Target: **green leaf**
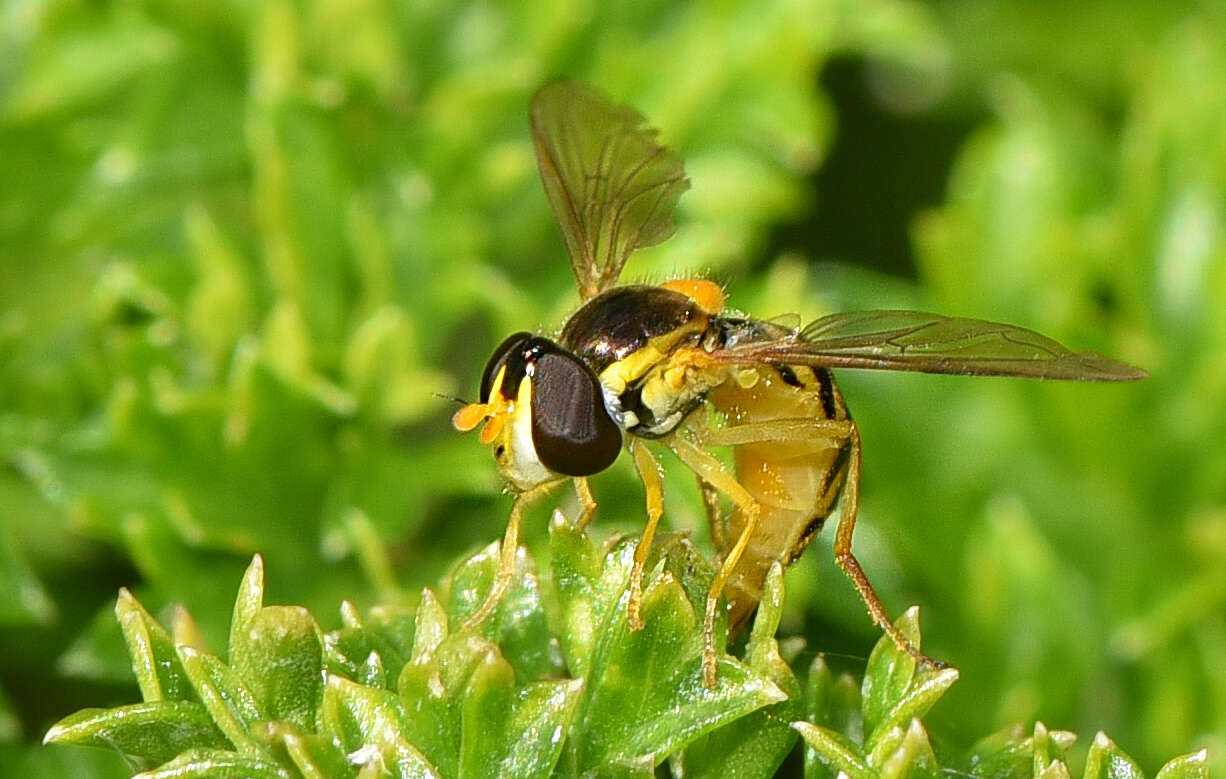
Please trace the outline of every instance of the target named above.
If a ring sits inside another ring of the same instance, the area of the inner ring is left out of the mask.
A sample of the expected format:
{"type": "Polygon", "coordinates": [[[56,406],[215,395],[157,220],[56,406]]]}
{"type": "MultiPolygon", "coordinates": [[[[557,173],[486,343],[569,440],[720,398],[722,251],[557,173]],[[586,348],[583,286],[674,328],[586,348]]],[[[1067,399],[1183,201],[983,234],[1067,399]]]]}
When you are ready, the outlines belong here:
{"type": "MultiPolygon", "coordinates": [[[[834,679],[821,655],[812,663],[806,694],[806,710],[813,721],[792,723],[806,741],[805,769],[807,777],[828,777],[840,772],[857,775],[936,777],[941,769],[920,719],[958,678],[956,669],[933,670],[921,667],[887,635],[882,635],[870,656],[861,689],[857,694],[853,681],[847,676],[834,679]]],[[[895,623],[918,648],[920,639],[917,608],[911,608],[895,623]]]]}
{"type": "MultiPolygon", "coordinates": [[[[1144,775],[1139,766],[1103,733],[1099,732],[1092,741],[1086,760],[1084,779],[1143,779],[1144,775]]],[[[1038,773],[1038,766],[1036,761],[1036,776],[1038,773]]]]}
{"type": "Polygon", "coordinates": [[[356,775],[357,770],[335,740],[325,735],[304,732],[285,721],[273,721],[261,724],[258,730],[260,736],[267,742],[281,748],[276,752],[279,758],[283,752],[284,758],[281,762],[293,765],[304,779],[334,779],[356,775]]]}
{"type": "Polygon", "coordinates": [[[243,635],[250,627],[252,622],[263,606],[264,582],[264,564],[262,556],[257,554],[252,559],[242,578],[234,604],[230,624],[229,647],[233,648],[244,644],[243,635]]]}
{"type": "Polygon", "coordinates": [[[863,722],[861,688],[850,675],[845,673],[835,677],[821,654],[815,657],[808,670],[808,677],[805,694],[805,714],[809,721],[847,734],[857,741],[863,741],[865,728],[863,722]]]}
{"type": "Polygon", "coordinates": [[[336,676],[329,676],[325,689],[321,714],[322,729],[338,740],[352,761],[360,767],[384,767],[398,777],[435,777],[440,773],[407,737],[408,729],[404,710],[398,697],[392,692],[362,686],[336,676]]]}
{"type": "Polygon", "coordinates": [[[132,666],[142,693],[145,701],[174,701],[195,700],[190,682],[184,670],[170,636],[165,630],[126,589],[121,589],[116,605],[115,613],[122,629],[132,661],[132,666]]]}
{"type": "Polygon", "coordinates": [[[612,609],[616,608],[628,583],[630,565],[634,550],[632,544],[622,543],[607,547],[603,552],[592,545],[584,532],[567,521],[560,513],[555,513],[550,521],[550,547],[553,586],[557,590],[562,627],[558,632],[567,667],[574,676],[585,676],[597,639],[597,634],[612,609]],[[610,564],[609,557],[616,555],[618,559],[615,564],[610,564]]]}
{"type": "MultiPolygon", "coordinates": [[[[669,753],[722,724],[787,697],[777,686],[730,658],[720,658],[714,688],[703,686],[701,647],[697,617],[677,578],[667,569],[647,585],[642,602],[643,630],[629,631],[623,602],[598,625],[591,657],[584,676],[588,691],[576,716],[578,729],[570,745],[578,771],[592,770],[605,765],[627,765],[649,756],[657,764],[669,753]]],[[[609,554],[605,560],[619,569],[626,562],[623,555],[609,554]]]]}
{"type": "MultiPolygon", "coordinates": [[[[543,604],[540,584],[529,558],[522,548],[516,559],[514,577],[511,584],[492,617],[477,628],[482,635],[496,642],[516,670],[517,677],[524,680],[565,674],[565,669],[559,642],[551,633],[543,604]]],[[[498,545],[491,545],[464,560],[445,577],[440,591],[453,625],[461,625],[467,617],[478,609],[493,584],[499,564],[498,545]]]]}
{"type": "Polygon", "coordinates": [[[1064,765],[1063,754],[1075,741],[1074,734],[1063,731],[1049,731],[1041,723],[1037,723],[1029,736],[1019,723],[982,739],[969,750],[966,757],[966,769],[977,774],[1002,777],[1002,779],[1021,779],[1039,775],[1048,770],[1055,764],[1064,765]]]}
{"type": "Polygon", "coordinates": [[[1068,773],[1065,755],[1065,750],[1072,745],[1076,737],[1069,733],[1058,731],[1049,731],[1042,722],[1037,722],[1034,727],[1033,735],[1031,740],[1033,751],[1033,772],[1036,777],[1044,775],[1053,770],[1068,773]]]}
{"type": "MultiPolygon", "coordinates": [[[[425,589],[414,617],[399,607],[373,609],[365,618],[348,602],[340,608],[345,627],[322,638],[314,618],[302,607],[263,606],[262,563],[253,561],[237,594],[230,666],[205,650],[194,621],[181,609],[175,616],[175,653],[167,656],[172,640],[129,593],[122,591],[116,609],[145,691],[156,696],[175,689],[189,700],[160,699],[109,710],[87,709],[61,721],[45,737],[51,743],[103,746],[159,767],[142,776],[369,777],[603,775],[647,778],[670,755],[676,772],[696,777],[773,775],[800,733],[805,745],[805,775],[937,779],[952,771],[997,777],[1064,779],[1070,775],[1064,756],[1074,736],[1036,724],[1027,738],[1019,728],[982,740],[957,768],[940,764],[920,718],[958,676],[954,670],[932,671],[904,663],[889,636],[880,637],[861,686],[845,674],[835,678],[819,654],[804,685],[792,674],[774,637],[783,610],[782,566],[772,566],[743,661],[721,655],[715,687],[703,685],[701,629],[692,601],[704,599],[713,569],[683,535],[663,534],[648,561],[651,574],[642,604],[645,627],[632,633],[627,627],[625,587],[635,541],[616,538],[598,550],[580,533],[555,521],[553,549],[575,557],[570,566],[553,561],[569,578],[540,593],[530,560],[516,566],[519,609],[501,616],[504,630],[524,618],[539,644],[561,617],[546,618],[569,598],[568,615],[601,615],[589,640],[570,642],[583,677],[553,679],[530,652],[508,657],[497,644],[469,630],[449,632],[447,610],[425,589]],[[391,691],[381,653],[407,658],[391,691]],[[547,677],[520,682],[526,667],[547,677]],[[869,708],[878,724],[865,740],[869,708]],[[606,603],[581,609],[585,597],[606,603]]],[[[1141,777],[1135,763],[1100,733],[1087,760],[1087,777],[1141,777]]],[[[485,551],[459,562],[445,591],[491,574],[485,551]]],[[[1165,775],[1203,777],[1205,752],[1170,762],[1165,775]]],[[[902,626],[918,643],[919,630],[913,609],[902,626]]]]}
{"type": "Polygon", "coordinates": [[[251,735],[250,728],[256,722],[267,719],[253,694],[233,672],[215,656],[181,646],[178,650],[184,669],[198,696],[216,725],[240,753],[249,754],[262,752],[261,748],[251,735]]]}
{"type": "MultiPolygon", "coordinates": [[[[888,714],[905,695],[915,675],[916,659],[902,650],[892,641],[879,641],[870,656],[865,673],[861,696],[865,730],[871,734],[883,726],[888,714]]],[[[919,649],[919,639],[918,608],[912,607],[903,613],[895,623],[896,627],[919,649]]]]}
{"type": "MultiPolygon", "coordinates": [[[[800,734],[807,746],[828,769],[835,774],[842,773],[853,779],[870,779],[874,774],[855,743],[848,737],[827,728],[799,720],[792,725],[800,734]]],[[[806,776],[822,776],[826,773],[810,770],[807,760],[806,776]]]]}
{"type": "Polygon", "coordinates": [[[246,779],[292,779],[291,774],[274,761],[222,750],[193,750],[153,770],[136,775],[135,779],[232,779],[237,776],[246,779]]]}
{"type": "Polygon", "coordinates": [[[354,624],[328,634],[325,647],[325,661],[330,672],[337,673],[364,684],[392,688],[412,653],[417,622],[415,615],[398,606],[390,607],[377,607],[362,619],[357,620],[356,610],[352,610],[354,624]],[[377,675],[372,675],[372,657],[377,657],[380,671],[377,675]]]}
{"type": "Polygon", "coordinates": [[[240,678],[244,680],[268,718],[286,720],[302,728],[313,728],[323,686],[323,646],[318,625],[306,608],[291,606],[270,606],[262,608],[246,621],[246,629],[233,632],[230,650],[230,666],[240,678]]]}
{"type": "Polygon", "coordinates": [[[65,743],[106,747],[153,764],[165,762],[190,749],[226,748],[231,745],[214,724],[207,710],[198,702],[161,700],[105,709],[83,709],[61,720],[49,729],[44,738],[44,743],[65,743]]]}
{"type": "Polygon", "coordinates": [[[789,724],[803,716],[803,699],[799,682],[780,654],[775,636],[782,613],[783,597],[783,568],[776,562],[769,571],[746,650],[745,662],[751,671],[772,682],[787,695],[787,699],[748,714],[731,724],[710,732],[687,747],[680,761],[685,777],[708,777],[715,779],[726,776],[730,766],[736,766],[737,777],[772,777],[796,743],[797,733],[789,724]]]}
{"type": "Polygon", "coordinates": [[[464,696],[462,739],[459,776],[548,776],[557,762],[583,685],[581,680],[536,682],[516,690],[514,670],[505,659],[496,658],[475,668],[464,696]]]}
{"type": "Polygon", "coordinates": [[[464,632],[447,637],[434,651],[404,666],[399,685],[401,699],[406,702],[406,734],[446,775],[526,775],[547,774],[560,755],[563,735],[569,727],[582,686],[581,681],[542,681],[516,687],[514,669],[491,642],[464,632]]]}
{"type": "MultiPolygon", "coordinates": [[[[902,733],[908,732],[912,719],[924,716],[957,679],[959,674],[955,668],[934,669],[917,666],[916,660],[899,648],[886,634],[882,636],[870,657],[864,679],[862,694],[862,709],[866,734],[865,749],[873,756],[872,763],[879,765],[884,756],[878,750],[878,742],[893,730],[902,733]]],[[[895,624],[918,648],[920,637],[917,608],[913,607],[905,612],[895,624]]]]}
{"type": "Polygon", "coordinates": [[[1209,775],[1208,764],[1208,750],[1203,749],[1195,753],[1172,759],[1161,768],[1156,776],[1156,779],[1207,779],[1209,775]]]}

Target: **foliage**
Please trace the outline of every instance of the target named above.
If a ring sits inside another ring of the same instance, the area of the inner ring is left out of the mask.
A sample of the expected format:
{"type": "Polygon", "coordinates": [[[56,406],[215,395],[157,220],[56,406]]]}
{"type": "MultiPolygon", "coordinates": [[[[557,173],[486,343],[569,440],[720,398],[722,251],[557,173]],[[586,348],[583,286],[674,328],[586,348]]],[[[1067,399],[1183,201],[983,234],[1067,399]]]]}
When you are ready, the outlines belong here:
{"type": "MultiPolygon", "coordinates": [[[[774,566],[743,662],[724,657],[715,687],[704,687],[696,609],[714,572],[701,552],[679,535],[661,539],[643,603],[644,630],[628,630],[625,599],[636,540],[617,537],[599,547],[558,515],[551,528],[551,575],[541,583],[528,556],[522,554],[511,593],[480,631],[449,629],[475,610],[494,579],[498,557],[494,547],[460,561],[442,584],[442,599],[424,589],[415,613],[378,608],[365,615],[348,605],[343,611],[345,627],[325,635],[310,613],[300,607],[264,606],[263,562],[258,556],[246,572],[234,609],[227,663],[202,646],[188,614],[178,613],[172,636],[125,590],[116,606],[144,701],[109,709],[87,709],[67,717],[48,731],[47,741],[115,748],[144,769],[140,778],[219,777],[652,776],[666,758],[678,775],[760,777],[773,776],[801,733],[806,745],[806,777],[937,777],[952,769],[970,776],[1068,776],[1064,755],[1074,736],[1036,726],[1032,737],[1009,731],[984,740],[952,766],[939,762],[920,720],[958,678],[957,670],[923,668],[883,636],[870,658],[860,691],[847,675],[836,678],[818,654],[802,687],[783,660],[774,637],[782,606],[782,568],[774,566]]],[[[1132,779],[1143,775],[1133,761],[1100,733],[1086,758],[1086,779],[1132,779]]],[[[1159,777],[1201,779],[1206,776],[1204,751],[1169,762],[1159,777]]],[[[898,622],[909,638],[920,641],[916,608],[898,622]]]]}
{"type": "MultiPolygon", "coordinates": [[[[967,742],[980,727],[1041,720],[1084,731],[1108,729],[1147,767],[1207,744],[1214,767],[1226,771],[1226,415],[1226,317],[1226,18],[1210,3],[818,0],[714,3],[470,3],[313,0],[199,4],[163,0],[10,0],[0,12],[0,457],[0,775],[114,776],[124,770],[100,751],[33,745],[48,724],[79,707],[133,699],[127,655],[109,600],[124,585],[163,619],[188,605],[199,629],[187,646],[224,646],[234,582],[256,552],[277,572],[277,597],[323,615],[349,599],[353,614],[417,614],[416,589],[439,582],[449,562],[500,535],[506,505],[487,451],[449,429],[446,394],[470,395],[491,347],[516,329],[555,329],[575,302],[573,283],[532,162],[525,112],[529,94],[554,74],[584,79],[640,109],[684,159],[694,187],[681,199],[678,236],[632,262],[630,278],[701,272],[728,281],[731,304],[761,316],[852,308],[915,307],[1013,322],[1147,367],[1152,378],[1132,387],[1094,387],[905,376],[838,376],[865,438],[865,477],[857,551],[887,604],[924,603],[932,654],[957,662],[963,679],[927,718],[934,731],[967,742]],[[855,199],[872,207],[867,224],[839,225],[839,231],[903,229],[878,215],[923,172],[948,181],[943,196],[909,221],[915,260],[910,277],[888,277],[823,249],[821,236],[794,243],[771,231],[855,199]],[[854,134],[854,105],[835,104],[817,79],[848,59],[864,66],[857,99],[889,119],[889,133],[852,175],[826,181],[827,161],[869,138],[854,134]],[[953,125],[951,174],[928,148],[904,154],[903,139],[953,125]]],[[[790,572],[781,629],[835,655],[865,656],[878,636],[820,541],[790,572]]],[[[641,490],[624,462],[594,482],[600,528],[641,528],[641,490]]],[[[666,467],[666,522],[705,543],[695,489],[682,468],[666,467]]],[[[547,551],[544,515],[530,515],[524,533],[538,557],[547,551]]],[[[781,736],[760,710],[737,721],[781,736]]],[[[528,663],[534,675],[559,666],[551,654],[528,663]]]]}

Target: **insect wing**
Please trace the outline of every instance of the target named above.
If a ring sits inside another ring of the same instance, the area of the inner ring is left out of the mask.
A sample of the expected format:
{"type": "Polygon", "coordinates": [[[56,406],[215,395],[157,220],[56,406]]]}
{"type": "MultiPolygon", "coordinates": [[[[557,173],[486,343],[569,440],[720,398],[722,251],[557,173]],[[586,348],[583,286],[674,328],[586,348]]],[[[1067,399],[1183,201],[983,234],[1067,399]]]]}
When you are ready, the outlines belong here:
{"type": "Polygon", "coordinates": [[[934,373],[1095,381],[1116,381],[1142,379],[1148,374],[1139,368],[1090,352],[1073,352],[1053,340],[1031,330],[1000,323],[910,311],[864,311],[833,314],[816,320],[794,336],[769,343],[749,343],[717,353],[721,361],[732,363],[802,364],[817,367],[875,369],[934,373]]]}
{"type": "Polygon", "coordinates": [[[629,255],[640,248],[655,245],[670,237],[674,230],[672,215],[680,195],[689,187],[680,157],[657,143],[655,131],[646,126],[644,117],[629,106],[616,105],[594,88],[577,82],[561,81],[544,85],[534,96],[530,109],[532,135],[540,172],[550,204],[561,229],[582,296],[589,299],[615,283],[629,255]]]}

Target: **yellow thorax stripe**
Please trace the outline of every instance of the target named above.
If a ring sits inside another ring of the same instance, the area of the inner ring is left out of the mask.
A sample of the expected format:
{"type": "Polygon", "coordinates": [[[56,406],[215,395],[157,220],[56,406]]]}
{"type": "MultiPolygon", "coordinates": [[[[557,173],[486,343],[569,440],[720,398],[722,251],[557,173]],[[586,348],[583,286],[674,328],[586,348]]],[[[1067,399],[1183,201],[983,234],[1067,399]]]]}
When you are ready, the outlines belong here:
{"type": "Polygon", "coordinates": [[[622,394],[628,385],[640,378],[669,356],[681,341],[693,335],[700,334],[706,330],[708,322],[706,317],[699,317],[673,330],[649,339],[646,344],[626,357],[611,364],[598,376],[603,386],[618,395],[622,394]]]}

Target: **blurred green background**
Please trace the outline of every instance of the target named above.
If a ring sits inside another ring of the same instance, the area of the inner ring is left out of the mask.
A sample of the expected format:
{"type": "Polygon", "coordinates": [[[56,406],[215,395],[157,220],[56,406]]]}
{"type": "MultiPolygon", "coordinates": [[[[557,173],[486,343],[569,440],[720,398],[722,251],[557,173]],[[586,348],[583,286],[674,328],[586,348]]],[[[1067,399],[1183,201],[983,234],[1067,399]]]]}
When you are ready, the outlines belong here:
{"type": "MultiPolygon", "coordinates": [[[[927,719],[935,736],[962,746],[1014,720],[1091,734],[1103,728],[1146,769],[1205,745],[1218,772],[1226,769],[1226,8],[1214,3],[841,0],[681,3],[268,0],[261,2],[6,0],[0,6],[0,710],[0,774],[124,776],[121,759],[96,750],[36,747],[49,723],[74,710],[138,699],[112,609],[120,585],[151,607],[187,604],[213,647],[221,649],[240,573],[257,550],[267,558],[271,602],[307,604],[330,628],[343,598],[365,606],[435,581],[459,554],[500,538],[508,506],[487,448],[450,428],[451,394],[471,398],[490,349],[514,329],[555,330],[577,302],[567,263],[534,167],[525,114],[532,91],[553,76],[584,78],[643,111],[685,160],[694,188],[682,199],[677,236],[631,262],[626,279],[702,273],[728,283],[731,305],[759,316],[905,306],[1011,322],[1147,367],[1142,384],[1099,386],[890,374],[838,376],[864,435],[865,470],[857,552],[891,611],[922,603],[927,651],[962,668],[962,679],[927,719]]],[[[784,635],[799,634],[856,673],[878,635],[831,558],[828,532],[790,573],[784,635]]],[[[641,490],[626,462],[595,480],[598,529],[634,531],[642,523],[641,490]]],[[[705,534],[691,478],[668,460],[666,525],[705,534]]],[[[530,547],[544,538],[545,507],[526,530],[530,547]]]]}

